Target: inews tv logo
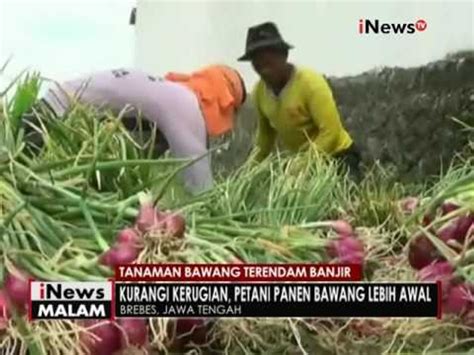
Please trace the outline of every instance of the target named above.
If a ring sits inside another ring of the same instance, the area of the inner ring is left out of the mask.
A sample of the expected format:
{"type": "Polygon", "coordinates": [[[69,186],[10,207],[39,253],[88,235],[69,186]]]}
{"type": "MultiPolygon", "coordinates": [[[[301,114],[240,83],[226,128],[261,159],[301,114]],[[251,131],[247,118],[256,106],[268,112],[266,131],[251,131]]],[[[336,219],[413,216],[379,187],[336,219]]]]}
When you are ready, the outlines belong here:
{"type": "Polygon", "coordinates": [[[424,32],[427,28],[427,22],[421,18],[415,22],[407,23],[384,23],[378,20],[360,19],[358,25],[358,34],[368,34],[372,33],[377,34],[381,33],[384,34],[413,34],[417,32],[424,32]]]}
{"type": "MultiPolygon", "coordinates": [[[[39,300],[52,300],[56,301],[63,300],[78,301],[85,300],[105,300],[106,292],[101,282],[100,284],[94,283],[90,284],[85,287],[79,283],[70,283],[70,284],[58,282],[39,282],[39,300]]],[[[31,294],[35,294],[34,289],[31,294]]]]}
{"type": "Polygon", "coordinates": [[[31,300],[30,315],[30,319],[81,319],[85,318],[106,319],[111,318],[112,314],[112,303],[113,291],[111,282],[52,282],[32,281],[30,285],[30,294],[31,300]]]}

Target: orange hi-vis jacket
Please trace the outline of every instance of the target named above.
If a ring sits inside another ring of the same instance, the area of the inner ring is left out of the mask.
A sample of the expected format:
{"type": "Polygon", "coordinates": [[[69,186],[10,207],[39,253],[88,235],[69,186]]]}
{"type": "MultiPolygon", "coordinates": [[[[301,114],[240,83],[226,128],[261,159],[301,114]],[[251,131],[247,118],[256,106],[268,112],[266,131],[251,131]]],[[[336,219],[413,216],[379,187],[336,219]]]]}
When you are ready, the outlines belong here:
{"type": "Polygon", "coordinates": [[[213,65],[190,74],[186,74],[171,72],[166,75],[165,79],[183,84],[192,90],[198,98],[205,121],[209,136],[214,137],[224,134],[232,130],[234,126],[234,118],[236,109],[241,106],[244,95],[241,79],[237,72],[231,68],[223,65],[213,65]]]}

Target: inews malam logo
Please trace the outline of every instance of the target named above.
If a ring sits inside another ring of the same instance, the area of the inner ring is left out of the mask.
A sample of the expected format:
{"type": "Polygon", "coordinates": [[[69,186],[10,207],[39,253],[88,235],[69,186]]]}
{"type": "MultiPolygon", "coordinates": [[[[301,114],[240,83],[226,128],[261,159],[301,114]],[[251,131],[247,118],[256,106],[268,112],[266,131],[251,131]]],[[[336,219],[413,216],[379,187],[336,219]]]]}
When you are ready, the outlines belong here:
{"type": "Polygon", "coordinates": [[[112,286],[110,282],[48,282],[32,281],[30,290],[31,302],[31,311],[30,315],[31,319],[80,319],[85,318],[106,319],[111,317],[112,290],[112,286]]]}
{"type": "Polygon", "coordinates": [[[403,23],[392,23],[382,22],[378,20],[360,19],[358,25],[358,34],[413,34],[417,32],[424,32],[427,28],[427,23],[424,19],[419,19],[415,22],[403,23]]]}

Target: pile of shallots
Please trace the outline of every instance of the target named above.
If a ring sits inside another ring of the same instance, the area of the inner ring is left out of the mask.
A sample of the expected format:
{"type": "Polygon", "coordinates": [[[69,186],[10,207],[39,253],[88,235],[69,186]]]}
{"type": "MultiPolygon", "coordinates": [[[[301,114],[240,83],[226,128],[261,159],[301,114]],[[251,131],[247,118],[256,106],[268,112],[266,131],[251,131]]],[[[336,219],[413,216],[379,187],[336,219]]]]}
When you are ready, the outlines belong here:
{"type": "Polygon", "coordinates": [[[121,264],[129,264],[135,261],[144,247],[144,241],[143,236],[148,233],[152,233],[156,235],[162,235],[166,237],[183,238],[185,231],[185,220],[180,214],[171,212],[163,212],[154,207],[152,203],[146,202],[141,205],[137,218],[133,227],[128,227],[119,232],[116,237],[115,244],[100,257],[100,263],[107,266],[114,267],[121,264]]]}
{"type": "Polygon", "coordinates": [[[337,233],[337,238],[329,241],[326,247],[328,257],[335,262],[343,264],[355,264],[364,265],[364,246],[349,222],[342,220],[337,220],[329,222],[329,226],[337,233]]]}
{"type": "MultiPolygon", "coordinates": [[[[411,266],[418,271],[418,277],[420,281],[432,282],[441,281],[442,285],[442,306],[444,314],[456,314],[464,320],[466,325],[474,327],[474,284],[467,282],[456,276],[454,266],[448,262],[424,232],[418,232],[411,240],[408,247],[408,259],[411,266]]],[[[441,241],[454,252],[458,254],[473,247],[474,243],[474,213],[470,212],[462,213],[449,219],[449,214],[458,211],[462,212],[459,206],[451,202],[444,202],[434,215],[425,215],[422,219],[422,225],[433,235],[441,241]],[[436,229],[431,226],[436,217],[446,217],[447,221],[443,225],[436,229]]],[[[417,208],[419,201],[415,198],[406,198],[401,205],[402,209],[406,214],[410,214],[417,208]]]]}

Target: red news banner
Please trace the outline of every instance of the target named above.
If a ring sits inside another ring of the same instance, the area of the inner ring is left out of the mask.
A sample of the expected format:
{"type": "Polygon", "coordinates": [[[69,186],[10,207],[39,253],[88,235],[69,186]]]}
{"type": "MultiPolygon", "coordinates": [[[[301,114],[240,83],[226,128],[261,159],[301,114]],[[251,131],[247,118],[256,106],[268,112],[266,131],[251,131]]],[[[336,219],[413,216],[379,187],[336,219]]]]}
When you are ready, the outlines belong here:
{"type": "Polygon", "coordinates": [[[122,265],[115,267],[115,281],[151,281],[170,282],[174,281],[197,282],[267,282],[313,282],[336,281],[359,281],[363,278],[361,265],[325,264],[141,264],[139,265],[122,265]]]}

